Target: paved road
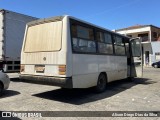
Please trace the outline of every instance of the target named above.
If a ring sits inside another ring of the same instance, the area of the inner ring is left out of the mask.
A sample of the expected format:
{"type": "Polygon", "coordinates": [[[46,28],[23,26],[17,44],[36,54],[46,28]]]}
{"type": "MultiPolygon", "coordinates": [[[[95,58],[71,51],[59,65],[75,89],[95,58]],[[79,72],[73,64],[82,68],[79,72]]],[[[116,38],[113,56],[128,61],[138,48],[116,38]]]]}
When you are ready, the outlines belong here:
{"type": "MultiPolygon", "coordinates": [[[[11,81],[10,88],[6,91],[4,95],[0,100],[0,110],[11,111],[68,111],[94,111],[92,110],[99,111],[160,111],[160,69],[149,68],[145,68],[144,73],[144,79],[135,79],[133,83],[126,80],[117,81],[109,84],[107,90],[103,93],[99,94],[95,94],[91,89],[79,89],[71,90],[61,89],[58,87],[50,86],[46,86],[19,82],[17,78],[11,81]]],[[[8,74],[13,77],[15,77],[15,74],[8,74]]]]}

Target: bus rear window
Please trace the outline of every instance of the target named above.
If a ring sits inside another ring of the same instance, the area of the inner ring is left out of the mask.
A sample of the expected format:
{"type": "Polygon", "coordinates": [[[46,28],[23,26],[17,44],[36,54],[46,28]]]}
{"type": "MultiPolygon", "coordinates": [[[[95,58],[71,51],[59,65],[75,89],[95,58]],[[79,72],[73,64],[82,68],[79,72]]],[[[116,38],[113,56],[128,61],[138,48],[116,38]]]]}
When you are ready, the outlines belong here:
{"type": "Polygon", "coordinates": [[[62,25],[62,21],[58,21],[56,22],[52,22],[40,24],[28,27],[28,29],[26,35],[26,39],[25,43],[24,52],[37,52],[54,51],[59,51],[61,48],[61,41],[62,25]]]}

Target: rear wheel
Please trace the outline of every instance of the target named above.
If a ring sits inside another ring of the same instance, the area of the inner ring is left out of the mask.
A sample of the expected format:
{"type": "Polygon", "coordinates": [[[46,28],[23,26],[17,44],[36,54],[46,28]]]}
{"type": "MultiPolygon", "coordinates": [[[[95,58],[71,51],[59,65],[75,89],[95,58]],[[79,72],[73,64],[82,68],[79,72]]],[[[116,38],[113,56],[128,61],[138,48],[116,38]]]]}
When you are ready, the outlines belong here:
{"type": "Polygon", "coordinates": [[[128,79],[131,83],[132,82],[134,81],[134,77],[128,77],[128,79]]]}
{"type": "Polygon", "coordinates": [[[3,90],[3,86],[0,82],[0,96],[2,96],[3,90]]]}
{"type": "Polygon", "coordinates": [[[104,91],[105,91],[107,82],[107,78],[106,78],[105,74],[100,74],[98,78],[96,89],[96,92],[100,93],[104,91]]]}

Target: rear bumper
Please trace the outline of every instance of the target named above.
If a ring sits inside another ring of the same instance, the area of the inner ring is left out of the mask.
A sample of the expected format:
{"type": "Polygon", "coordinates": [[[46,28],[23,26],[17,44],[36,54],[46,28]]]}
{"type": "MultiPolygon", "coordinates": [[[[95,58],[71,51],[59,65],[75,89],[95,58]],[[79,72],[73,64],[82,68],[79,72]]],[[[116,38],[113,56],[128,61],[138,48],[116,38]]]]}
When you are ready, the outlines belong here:
{"type": "Polygon", "coordinates": [[[66,88],[73,88],[72,79],[72,77],[54,77],[40,76],[25,75],[20,75],[20,78],[22,82],[32,83],[45,85],[49,85],[58,86],[66,88]]]}

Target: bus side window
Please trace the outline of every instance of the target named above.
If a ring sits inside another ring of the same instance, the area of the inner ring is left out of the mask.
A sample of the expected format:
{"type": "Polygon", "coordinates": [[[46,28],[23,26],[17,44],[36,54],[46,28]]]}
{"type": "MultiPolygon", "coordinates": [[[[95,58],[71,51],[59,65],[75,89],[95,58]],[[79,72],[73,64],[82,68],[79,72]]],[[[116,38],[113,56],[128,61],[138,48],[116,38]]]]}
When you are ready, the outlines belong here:
{"type": "Polygon", "coordinates": [[[141,55],[141,47],[139,46],[141,46],[139,41],[137,40],[131,42],[132,46],[131,44],[132,52],[132,56],[135,57],[140,57],[141,55]]]}
{"type": "Polygon", "coordinates": [[[115,54],[118,55],[125,55],[126,53],[125,52],[125,48],[124,43],[122,37],[116,36],[114,36],[114,42],[115,54]]]}
{"type": "Polygon", "coordinates": [[[99,53],[109,54],[113,54],[113,47],[112,42],[112,38],[110,33],[96,32],[96,39],[98,42],[98,49],[99,53]]]}
{"type": "Polygon", "coordinates": [[[72,44],[73,52],[77,52],[88,53],[96,53],[96,43],[94,39],[93,29],[79,25],[72,24],[71,30],[72,38],[72,44]]]}

